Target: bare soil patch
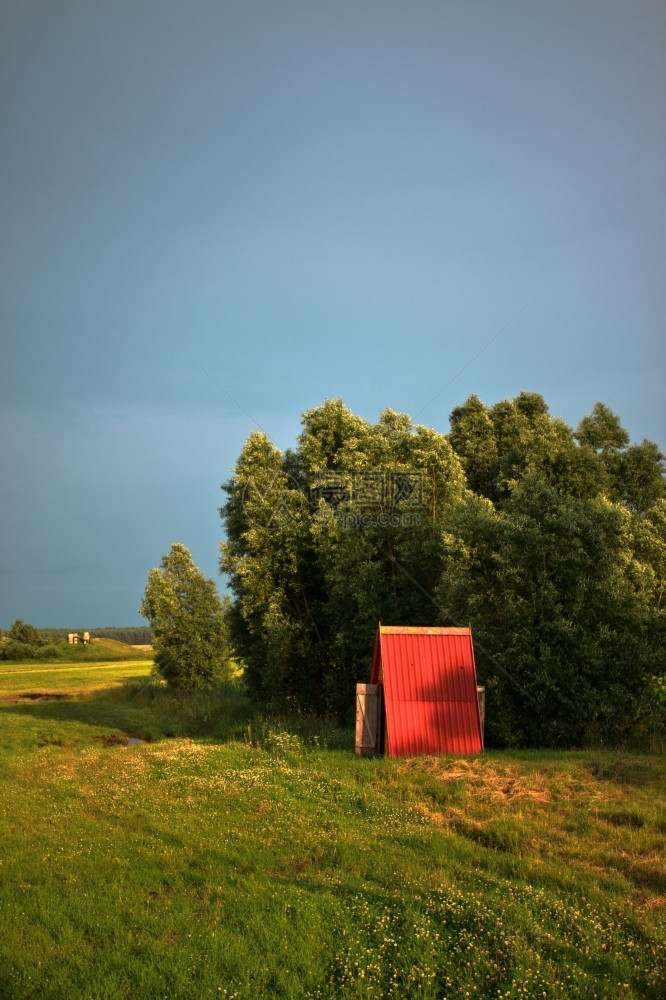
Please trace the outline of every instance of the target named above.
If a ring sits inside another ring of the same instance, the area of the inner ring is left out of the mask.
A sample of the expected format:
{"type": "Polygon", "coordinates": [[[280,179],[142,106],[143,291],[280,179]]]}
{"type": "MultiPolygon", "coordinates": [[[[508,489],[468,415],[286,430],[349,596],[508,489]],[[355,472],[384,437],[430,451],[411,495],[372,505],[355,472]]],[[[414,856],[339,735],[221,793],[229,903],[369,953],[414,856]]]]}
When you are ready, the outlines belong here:
{"type": "Polygon", "coordinates": [[[96,741],[101,742],[103,746],[108,747],[121,745],[126,746],[128,742],[128,737],[124,735],[113,734],[111,735],[101,735],[93,737],[96,741]]]}
{"type": "Polygon", "coordinates": [[[124,734],[117,734],[101,735],[93,737],[96,741],[101,742],[103,746],[109,747],[122,745],[123,746],[133,745],[139,742],[149,742],[148,739],[135,732],[129,732],[124,734]]]}

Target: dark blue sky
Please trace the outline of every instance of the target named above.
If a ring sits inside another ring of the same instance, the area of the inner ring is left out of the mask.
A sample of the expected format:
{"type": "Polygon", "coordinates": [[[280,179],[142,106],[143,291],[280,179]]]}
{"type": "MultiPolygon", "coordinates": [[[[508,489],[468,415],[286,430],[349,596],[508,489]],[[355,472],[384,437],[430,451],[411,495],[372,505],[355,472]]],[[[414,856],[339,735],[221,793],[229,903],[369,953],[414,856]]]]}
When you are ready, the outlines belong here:
{"type": "Polygon", "coordinates": [[[527,389],[543,393],[553,412],[575,425],[600,399],[617,412],[635,441],[647,437],[666,447],[663,395],[665,360],[666,6],[659,2],[353,0],[53,3],[8,0],[0,8],[2,115],[2,364],[0,370],[0,627],[20,617],[39,626],[87,627],[141,623],[137,613],[147,573],[176,540],[186,544],[207,576],[217,574],[220,490],[254,424],[132,302],[139,302],[284,448],[294,444],[302,411],[338,395],[356,412],[373,421],[386,406],[415,415],[527,302],[534,301],[418,418],[446,432],[450,410],[475,391],[489,404],[527,389]]]}

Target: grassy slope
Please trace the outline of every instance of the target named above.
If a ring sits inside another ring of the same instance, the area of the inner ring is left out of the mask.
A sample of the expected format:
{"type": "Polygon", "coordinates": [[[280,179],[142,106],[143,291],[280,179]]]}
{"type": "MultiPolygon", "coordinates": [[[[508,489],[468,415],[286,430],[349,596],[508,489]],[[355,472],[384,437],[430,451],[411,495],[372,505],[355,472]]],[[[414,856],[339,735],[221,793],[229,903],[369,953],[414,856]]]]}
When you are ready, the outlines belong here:
{"type": "Polygon", "coordinates": [[[478,759],[365,760],[340,747],[347,735],[301,725],[301,738],[283,724],[254,721],[232,686],[221,694],[180,697],[150,686],[138,695],[147,663],[96,665],[87,676],[56,667],[48,680],[41,665],[0,675],[2,726],[0,740],[0,998],[27,999],[235,997],[372,998],[448,997],[665,998],[666,766],[664,759],[605,753],[489,753],[478,759]],[[70,697],[52,700],[20,698],[49,692],[70,697]],[[153,738],[127,747],[125,733],[153,738]]]}
{"type": "Polygon", "coordinates": [[[132,646],[113,638],[101,637],[103,638],[92,638],[90,644],[86,645],[82,644],[70,645],[63,640],[58,644],[64,652],[65,656],[76,662],[80,660],[105,660],[109,661],[127,659],[152,659],[152,647],[132,646]]]}

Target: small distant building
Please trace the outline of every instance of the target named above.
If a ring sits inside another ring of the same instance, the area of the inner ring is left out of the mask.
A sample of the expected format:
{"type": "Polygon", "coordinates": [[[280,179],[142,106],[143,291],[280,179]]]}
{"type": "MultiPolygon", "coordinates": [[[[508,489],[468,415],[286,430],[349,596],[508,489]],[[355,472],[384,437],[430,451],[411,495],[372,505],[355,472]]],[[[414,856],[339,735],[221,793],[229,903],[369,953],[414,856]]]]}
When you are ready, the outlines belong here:
{"type": "Polygon", "coordinates": [[[385,626],[380,624],[377,632],[370,685],[357,685],[357,753],[368,755],[384,753],[391,757],[448,754],[472,755],[483,751],[483,689],[478,689],[477,684],[471,628],[385,626]]]}
{"type": "Polygon", "coordinates": [[[82,639],[78,633],[68,633],[68,644],[78,644],[80,640],[84,644],[90,644],[90,633],[86,631],[82,633],[82,639]]]}

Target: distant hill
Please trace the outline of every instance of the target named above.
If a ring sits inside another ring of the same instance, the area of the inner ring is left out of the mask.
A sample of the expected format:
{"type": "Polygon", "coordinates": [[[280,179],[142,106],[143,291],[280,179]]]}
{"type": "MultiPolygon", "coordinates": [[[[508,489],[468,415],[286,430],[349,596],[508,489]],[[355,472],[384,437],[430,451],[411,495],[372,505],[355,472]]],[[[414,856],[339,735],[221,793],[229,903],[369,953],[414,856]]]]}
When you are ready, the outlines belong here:
{"type": "Polygon", "coordinates": [[[74,662],[87,662],[152,659],[152,646],[128,644],[113,638],[91,636],[90,644],[68,644],[66,637],[55,640],[54,644],[58,658],[74,662]]]}
{"type": "Polygon", "coordinates": [[[129,644],[113,638],[99,637],[93,637],[89,646],[77,647],[68,646],[68,651],[74,648],[85,650],[86,654],[91,655],[95,658],[132,658],[136,659],[147,658],[152,658],[152,647],[148,644],[129,644]]]}

